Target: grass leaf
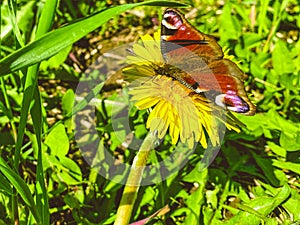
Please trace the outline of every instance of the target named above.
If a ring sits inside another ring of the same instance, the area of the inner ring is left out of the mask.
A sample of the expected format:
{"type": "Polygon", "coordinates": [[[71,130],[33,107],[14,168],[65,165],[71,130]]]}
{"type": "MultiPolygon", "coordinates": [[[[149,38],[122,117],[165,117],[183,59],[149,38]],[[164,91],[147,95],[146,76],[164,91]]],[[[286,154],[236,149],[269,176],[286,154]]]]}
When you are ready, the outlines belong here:
{"type": "Polygon", "coordinates": [[[178,6],[186,6],[185,4],[173,2],[161,1],[149,1],[137,3],[121,5],[98,12],[94,13],[94,14],[83,19],[48,33],[37,40],[29,44],[6,57],[0,61],[0,76],[13,72],[20,69],[37,63],[49,58],[68,46],[72,45],[74,43],[86,35],[116,16],[125,11],[134,7],[144,5],[173,7],[178,6]]]}

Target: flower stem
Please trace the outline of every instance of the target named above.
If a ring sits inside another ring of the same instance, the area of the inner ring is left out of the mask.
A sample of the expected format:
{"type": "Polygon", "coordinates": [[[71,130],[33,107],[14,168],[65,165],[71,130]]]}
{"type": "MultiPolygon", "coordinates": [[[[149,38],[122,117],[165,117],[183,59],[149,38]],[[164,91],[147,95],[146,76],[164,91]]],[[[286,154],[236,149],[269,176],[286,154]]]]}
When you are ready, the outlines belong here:
{"type": "Polygon", "coordinates": [[[147,160],[151,150],[152,150],[157,139],[156,132],[157,131],[153,131],[148,134],[141,146],[138,152],[133,161],[127,181],[124,189],[118,210],[116,215],[116,219],[113,225],[125,225],[129,224],[130,219],[139,188],[145,166],[146,166],[147,160]]]}

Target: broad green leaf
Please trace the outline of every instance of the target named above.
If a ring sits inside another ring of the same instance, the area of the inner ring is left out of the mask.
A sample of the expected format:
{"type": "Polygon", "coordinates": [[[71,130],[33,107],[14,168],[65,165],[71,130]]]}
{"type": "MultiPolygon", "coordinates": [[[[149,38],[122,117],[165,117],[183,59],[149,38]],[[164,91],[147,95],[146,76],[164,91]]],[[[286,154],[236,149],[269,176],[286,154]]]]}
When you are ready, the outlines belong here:
{"type": "Polygon", "coordinates": [[[277,222],[276,218],[267,218],[265,221],[265,225],[278,225],[278,220],[277,222]]]}
{"type": "Polygon", "coordinates": [[[242,44],[244,44],[246,48],[252,48],[257,46],[261,44],[262,37],[259,34],[255,33],[246,33],[242,36],[244,40],[244,43],[242,44]]]}
{"type": "Polygon", "coordinates": [[[81,187],[77,187],[79,188],[75,191],[74,196],[81,204],[83,204],[86,196],[86,189],[83,190],[82,186],[79,186],[81,187]]]}
{"type": "MultiPolygon", "coordinates": [[[[257,218],[252,219],[251,217],[251,219],[246,217],[241,217],[239,213],[239,216],[235,216],[231,217],[228,221],[218,223],[218,225],[242,225],[246,224],[249,225],[247,224],[256,225],[260,225],[262,220],[261,220],[257,218]]],[[[233,210],[232,208],[231,211],[233,210]]]]}
{"type": "MultiPolygon", "coordinates": [[[[191,214],[195,216],[188,217],[186,221],[187,224],[196,224],[199,222],[199,218],[201,210],[201,209],[206,202],[204,193],[205,191],[205,185],[207,181],[208,178],[207,169],[203,170],[202,170],[200,174],[196,175],[197,173],[196,171],[194,172],[196,176],[194,178],[197,183],[199,186],[195,192],[188,196],[186,202],[187,206],[191,209],[191,214]]],[[[197,171],[199,171],[199,167],[201,167],[201,165],[199,165],[197,171]]],[[[188,177],[190,175],[187,175],[187,179],[188,177]]]]}
{"type": "Polygon", "coordinates": [[[174,211],[171,215],[173,217],[179,217],[183,216],[192,217],[187,219],[188,222],[184,224],[193,224],[197,225],[197,223],[194,223],[200,219],[192,212],[190,208],[185,207],[181,207],[183,208],[180,208],[174,211]],[[190,223],[191,222],[193,223],[190,223]]]}
{"type": "Polygon", "coordinates": [[[51,155],[55,155],[59,157],[59,158],[64,156],[68,153],[69,149],[69,140],[67,135],[65,129],[64,125],[60,124],[59,124],[51,131],[45,140],[45,142],[44,142],[51,150],[51,155]]]}
{"type": "MultiPolygon", "coordinates": [[[[72,114],[73,106],[74,108],[75,95],[73,90],[72,89],[68,89],[66,93],[64,95],[62,99],[62,115],[65,116],[69,114],[72,114]]],[[[72,118],[65,117],[68,119],[65,119],[64,124],[65,125],[67,129],[67,133],[72,133],[74,128],[74,124],[72,118]]]]}
{"type": "Polygon", "coordinates": [[[277,194],[273,197],[268,197],[264,196],[262,197],[256,198],[248,203],[247,206],[252,208],[256,211],[265,216],[266,216],[269,214],[277,207],[289,197],[290,193],[290,187],[286,184],[281,188],[280,188],[277,194]]]}
{"type": "Polygon", "coordinates": [[[62,110],[63,115],[67,115],[67,114],[71,113],[74,106],[74,102],[75,96],[74,91],[72,89],[68,89],[64,95],[62,99],[62,110]]]}
{"type": "Polygon", "coordinates": [[[298,174],[300,174],[300,165],[299,163],[285,162],[277,160],[274,159],[272,165],[282,169],[286,169],[294,172],[298,174]]]}
{"type": "Polygon", "coordinates": [[[59,160],[61,164],[60,169],[61,167],[61,172],[60,172],[56,175],[59,176],[62,180],[64,182],[69,185],[75,185],[82,181],[82,174],[79,166],[71,159],[63,156],[64,157],[60,157],[59,160]]]}
{"type": "MultiPolygon", "coordinates": [[[[260,79],[264,79],[269,73],[269,69],[265,68],[265,64],[267,64],[268,63],[270,59],[270,55],[266,53],[260,53],[258,54],[252,54],[251,56],[250,66],[251,74],[255,77],[260,79]]],[[[278,81],[276,80],[273,82],[275,83],[278,81]]],[[[260,85],[259,82],[258,85],[260,85]]],[[[264,86],[262,85],[261,85],[262,87],[264,86]]]]}
{"type": "MultiPolygon", "coordinates": [[[[300,130],[296,131],[297,132],[293,133],[293,129],[285,129],[287,130],[282,130],[280,137],[280,145],[288,151],[299,151],[300,149],[300,130]]],[[[292,128],[294,127],[289,127],[292,128]]]]}
{"type": "Polygon", "coordinates": [[[251,224],[261,224],[262,221],[266,221],[268,220],[267,216],[277,207],[283,202],[288,199],[288,198],[290,194],[290,190],[289,185],[285,184],[274,197],[267,197],[267,195],[262,196],[256,198],[245,204],[243,204],[239,205],[239,209],[243,210],[238,213],[238,214],[233,217],[235,217],[235,221],[239,220],[241,225],[242,224],[248,224],[249,221],[251,221],[251,224]]]}
{"type": "Polygon", "coordinates": [[[44,153],[43,158],[44,169],[50,168],[54,171],[52,175],[54,180],[61,181],[68,185],[76,185],[80,182],[82,181],[82,173],[80,168],[76,162],[75,162],[71,159],[65,156],[61,156],[58,158],[54,155],[49,155],[46,153],[44,153]]]}
{"type": "Polygon", "coordinates": [[[50,169],[55,170],[55,168],[59,168],[61,165],[61,164],[58,159],[55,155],[49,155],[45,150],[43,153],[43,167],[44,171],[45,171],[50,168],[50,169]]]}
{"type": "Polygon", "coordinates": [[[288,200],[283,203],[283,207],[287,210],[289,214],[293,217],[294,221],[300,220],[300,195],[297,189],[291,189],[291,196],[288,200]]]}
{"type": "Polygon", "coordinates": [[[272,63],[274,68],[276,72],[282,76],[285,76],[285,74],[290,73],[291,73],[294,71],[294,67],[292,57],[290,52],[288,48],[287,47],[285,42],[279,40],[276,44],[272,54],[272,63]]]}
{"type": "Polygon", "coordinates": [[[135,136],[136,138],[141,139],[143,137],[145,137],[148,131],[146,128],[145,124],[136,124],[138,125],[134,126],[135,136]]]}
{"type": "Polygon", "coordinates": [[[282,157],[286,157],[287,153],[285,149],[275,144],[274,142],[268,141],[267,143],[270,149],[276,154],[282,157]]]}
{"type": "Polygon", "coordinates": [[[287,120],[280,116],[276,110],[272,109],[265,114],[257,114],[252,117],[237,116],[237,118],[247,125],[247,129],[244,132],[248,132],[249,129],[251,134],[257,136],[255,137],[261,136],[261,132],[263,132],[265,137],[269,138],[273,138],[272,132],[276,130],[280,132],[280,140],[279,138],[280,146],[287,151],[296,151],[300,149],[300,124],[287,120]]]}
{"type": "Polygon", "coordinates": [[[256,162],[263,172],[263,173],[267,178],[270,183],[275,186],[283,185],[282,184],[282,182],[285,182],[280,180],[275,176],[274,172],[274,169],[272,163],[273,162],[269,159],[266,159],[259,156],[259,154],[257,157],[255,153],[252,154],[256,162]]]}
{"type": "Polygon", "coordinates": [[[264,131],[263,127],[267,124],[267,121],[265,119],[265,115],[263,114],[255,114],[254,116],[248,117],[242,116],[240,115],[236,115],[239,120],[243,123],[246,124],[247,128],[243,130],[245,132],[254,136],[254,137],[258,137],[262,135],[264,131]]]}
{"type": "MultiPolygon", "coordinates": [[[[80,203],[77,198],[76,198],[72,195],[70,194],[68,194],[64,197],[64,201],[70,208],[75,209],[80,209],[80,203]]],[[[78,190],[76,190],[76,193],[80,191],[78,190]]]]}
{"type": "Polygon", "coordinates": [[[232,8],[233,4],[227,4],[223,7],[222,11],[223,10],[221,17],[220,31],[221,35],[221,39],[224,43],[225,42],[232,39],[237,40],[240,34],[241,26],[241,25],[237,19],[235,18],[237,17],[232,16],[231,11],[232,13],[232,8]]]}
{"type": "Polygon", "coordinates": [[[182,180],[188,182],[192,183],[197,182],[200,184],[201,183],[205,183],[208,177],[207,178],[208,174],[206,173],[208,173],[207,169],[202,169],[203,164],[204,164],[203,162],[199,162],[195,168],[189,173],[185,176],[184,176],[182,180]]]}
{"type": "Polygon", "coordinates": [[[140,200],[140,204],[141,206],[146,205],[150,203],[152,203],[153,205],[154,201],[153,196],[157,195],[156,194],[154,189],[152,188],[154,187],[148,186],[150,187],[146,187],[146,188],[143,195],[142,199],[140,200]]]}
{"type": "Polygon", "coordinates": [[[279,113],[274,110],[270,110],[268,113],[269,118],[271,123],[268,125],[273,125],[269,128],[277,129],[281,130],[280,138],[279,142],[280,142],[281,147],[285,148],[288,151],[296,151],[300,149],[300,123],[296,123],[285,119],[278,114],[279,113]]]}

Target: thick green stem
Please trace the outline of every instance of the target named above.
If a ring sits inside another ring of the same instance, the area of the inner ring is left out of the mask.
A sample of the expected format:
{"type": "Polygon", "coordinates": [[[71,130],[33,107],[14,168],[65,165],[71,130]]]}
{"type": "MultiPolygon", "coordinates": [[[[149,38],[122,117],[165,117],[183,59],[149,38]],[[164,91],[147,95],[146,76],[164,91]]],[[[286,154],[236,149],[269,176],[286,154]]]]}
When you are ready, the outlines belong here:
{"type": "Polygon", "coordinates": [[[116,219],[114,225],[125,225],[129,224],[133,207],[136,199],[143,173],[150,152],[154,147],[154,145],[157,139],[156,132],[150,132],[142,144],[136,156],[135,157],[132,165],[130,171],[122,196],[119,207],[117,212],[116,219]]]}

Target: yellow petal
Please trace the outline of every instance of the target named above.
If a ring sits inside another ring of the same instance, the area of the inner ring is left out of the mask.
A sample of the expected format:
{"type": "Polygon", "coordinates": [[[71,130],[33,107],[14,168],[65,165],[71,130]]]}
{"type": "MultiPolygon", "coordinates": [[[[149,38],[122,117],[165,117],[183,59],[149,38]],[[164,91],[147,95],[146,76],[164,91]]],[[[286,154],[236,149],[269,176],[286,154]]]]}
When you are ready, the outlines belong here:
{"type": "Polygon", "coordinates": [[[238,132],[239,128],[237,127],[242,125],[231,113],[227,118],[224,113],[224,110],[212,103],[203,95],[199,95],[188,88],[175,79],[163,74],[174,73],[174,77],[181,77],[181,72],[164,63],[160,47],[160,35],[158,31],[154,36],[146,35],[141,37],[142,43],[133,45],[134,56],[128,56],[127,62],[133,64],[123,70],[126,76],[126,80],[131,81],[129,94],[132,95],[131,100],[136,101],[135,105],[139,109],[151,109],[146,125],[151,131],[157,130],[159,138],[163,138],[168,131],[172,140],[172,144],[176,144],[179,140],[192,148],[195,142],[199,142],[205,149],[208,146],[207,137],[214,147],[220,143],[218,132],[218,123],[225,124],[226,128],[234,130],[238,132]]]}

